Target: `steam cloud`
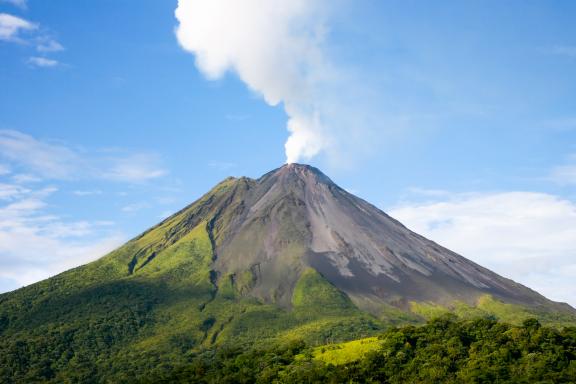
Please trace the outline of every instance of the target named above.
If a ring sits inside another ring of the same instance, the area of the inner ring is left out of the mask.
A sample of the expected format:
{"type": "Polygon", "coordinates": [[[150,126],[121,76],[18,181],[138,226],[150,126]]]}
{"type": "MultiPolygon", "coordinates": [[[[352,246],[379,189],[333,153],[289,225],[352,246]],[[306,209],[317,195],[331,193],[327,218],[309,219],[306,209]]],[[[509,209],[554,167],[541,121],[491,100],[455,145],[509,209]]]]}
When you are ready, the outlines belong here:
{"type": "Polygon", "coordinates": [[[179,0],[175,15],[179,22],[176,32],[178,40],[182,47],[195,55],[197,66],[208,79],[218,79],[229,71],[235,73],[254,91],[260,94],[270,106],[282,104],[288,117],[287,128],[290,134],[285,144],[287,163],[311,158],[330,147],[332,143],[327,127],[333,106],[326,102],[324,96],[335,73],[324,51],[326,10],[322,0],[179,0]]]}

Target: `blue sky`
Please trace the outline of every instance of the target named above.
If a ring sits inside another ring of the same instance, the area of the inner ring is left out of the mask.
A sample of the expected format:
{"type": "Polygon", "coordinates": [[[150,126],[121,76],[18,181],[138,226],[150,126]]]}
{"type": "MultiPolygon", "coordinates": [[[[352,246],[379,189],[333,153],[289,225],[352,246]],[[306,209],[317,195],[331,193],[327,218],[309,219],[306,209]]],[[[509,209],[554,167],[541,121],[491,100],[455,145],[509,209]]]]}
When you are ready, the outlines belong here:
{"type": "Polygon", "coordinates": [[[218,0],[184,0],[177,20],[177,1],[79,1],[0,0],[0,291],[10,290],[95,258],[194,200],[228,175],[257,177],[285,162],[286,121],[295,121],[297,134],[311,134],[294,150],[301,161],[316,165],[342,186],[382,208],[412,228],[478,262],[554,298],[576,304],[576,128],[576,3],[564,1],[296,1],[282,13],[259,5],[258,0],[232,3],[218,0]]]}

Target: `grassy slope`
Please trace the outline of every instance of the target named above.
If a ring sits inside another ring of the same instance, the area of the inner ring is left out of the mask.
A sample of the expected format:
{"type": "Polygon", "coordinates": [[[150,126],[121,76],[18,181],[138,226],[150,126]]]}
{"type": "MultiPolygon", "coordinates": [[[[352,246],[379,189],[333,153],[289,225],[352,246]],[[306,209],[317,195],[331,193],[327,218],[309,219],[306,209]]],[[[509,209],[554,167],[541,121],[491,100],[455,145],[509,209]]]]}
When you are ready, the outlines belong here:
{"type": "Polygon", "coordinates": [[[313,349],[312,354],[314,360],[322,361],[327,364],[340,365],[345,364],[359,360],[366,356],[368,353],[376,351],[382,347],[382,341],[376,337],[369,337],[362,339],[316,347],[313,349]]]}
{"type": "Polygon", "coordinates": [[[442,306],[438,304],[425,302],[411,302],[410,307],[411,311],[425,319],[431,319],[451,312],[461,319],[486,318],[492,318],[504,322],[517,325],[530,318],[536,318],[545,325],[561,328],[567,326],[573,326],[576,322],[576,317],[565,313],[555,313],[542,311],[513,304],[505,303],[489,295],[484,295],[478,298],[475,306],[470,306],[462,302],[455,302],[448,306],[442,306]]]}

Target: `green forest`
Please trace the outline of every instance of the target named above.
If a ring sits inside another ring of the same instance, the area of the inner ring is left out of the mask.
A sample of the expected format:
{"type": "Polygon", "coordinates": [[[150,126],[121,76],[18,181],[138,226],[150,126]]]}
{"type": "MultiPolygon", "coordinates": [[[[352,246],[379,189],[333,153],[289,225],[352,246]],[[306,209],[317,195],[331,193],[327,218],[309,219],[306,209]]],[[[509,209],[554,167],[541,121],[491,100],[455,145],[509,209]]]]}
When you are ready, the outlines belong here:
{"type": "Polygon", "coordinates": [[[328,346],[310,347],[300,340],[270,348],[231,346],[217,350],[209,350],[190,356],[190,364],[174,368],[168,372],[158,372],[142,382],[152,383],[393,383],[576,383],[576,328],[571,327],[560,330],[541,326],[536,319],[528,319],[518,327],[486,319],[459,321],[452,316],[447,315],[430,321],[425,326],[411,326],[390,329],[369,341],[371,348],[363,353],[356,348],[347,348],[350,343],[328,346]],[[327,349],[332,351],[331,359],[320,359],[327,349]]]}
{"type": "MultiPolygon", "coordinates": [[[[231,343],[215,347],[186,351],[182,345],[181,359],[168,360],[162,355],[125,355],[113,361],[108,360],[106,366],[97,364],[97,360],[106,360],[106,356],[98,356],[85,352],[96,349],[91,343],[106,343],[107,339],[86,341],[87,345],[77,345],[78,350],[75,354],[69,349],[35,349],[32,343],[18,342],[1,348],[0,367],[1,383],[27,382],[78,383],[132,382],[147,383],[422,383],[576,383],[576,327],[555,328],[543,326],[535,319],[529,319],[516,326],[489,319],[459,320],[452,314],[429,320],[425,325],[391,328],[373,337],[354,341],[324,345],[312,345],[299,338],[279,343],[231,343]],[[56,366],[63,358],[68,363],[56,370],[56,366]],[[129,366],[139,369],[124,369],[129,366]]],[[[72,333],[70,342],[74,343],[72,333]]]]}

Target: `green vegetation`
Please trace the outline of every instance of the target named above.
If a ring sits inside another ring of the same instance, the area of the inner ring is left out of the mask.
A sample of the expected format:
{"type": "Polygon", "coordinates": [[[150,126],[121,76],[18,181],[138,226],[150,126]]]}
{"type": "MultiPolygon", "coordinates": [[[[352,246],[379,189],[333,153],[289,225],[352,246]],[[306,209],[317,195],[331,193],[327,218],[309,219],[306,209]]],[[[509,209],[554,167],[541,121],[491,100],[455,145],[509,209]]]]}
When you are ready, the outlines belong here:
{"type": "Polygon", "coordinates": [[[354,311],[356,308],[347,296],[322,277],[316,270],[308,267],[302,274],[295,287],[292,299],[292,303],[295,308],[300,311],[329,313],[331,312],[342,313],[342,311],[354,311]]]}
{"type": "Polygon", "coordinates": [[[390,383],[572,383],[576,381],[576,328],[555,329],[541,326],[535,319],[526,319],[522,325],[515,326],[486,319],[457,321],[454,316],[449,315],[429,321],[426,325],[417,327],[393,328],[373,338],[332,346],[310,348],[300,341],[265,347],[243,348],[239,346],[204,351],[190,356],[190,364],[173,368],[168,372],[158,372],[142,381],[148,383],[390,383]]]}
{"type": "MultiPolygon", "coordinates": [[[[318,360],[328,364],[341,365],[360,360],[370,352],[376,351],[380,349],[382,344],[382,340],[376,337],[370,337],[357,340],[341,343],[317,347],[313,349],[312,354],[314,360],[318,360]]],[[[300,354],[298,357],[302,358],[300,354]]]]}
{"type": "Polygon", "coordinates": [[[446,314],[450,312],[449,308],[434,303],[420,302],[410,302],[410,310],[414,313],[426,319],[430,319],[446,314]]]}
{"type": "Polygon", "coordinates": [[[576,323],[576,319],[572,316],[568,314],[548,311],[540,311],[517,305],[505,303],[489,295],[483,295],[477,299],[476,306],[470,306],[462,302],[454,302],[450,305],[444,306],[438,304],[425,302],[410,302],[410,310],[414,313],[426,319],[430,319],[439,317],[445,314],[453,314],[462,319],[489,318],[498,320],[504,322],[517,325],[530,318],[536,318],[545,325],[556,327],[572,326],[576,323]]]}

